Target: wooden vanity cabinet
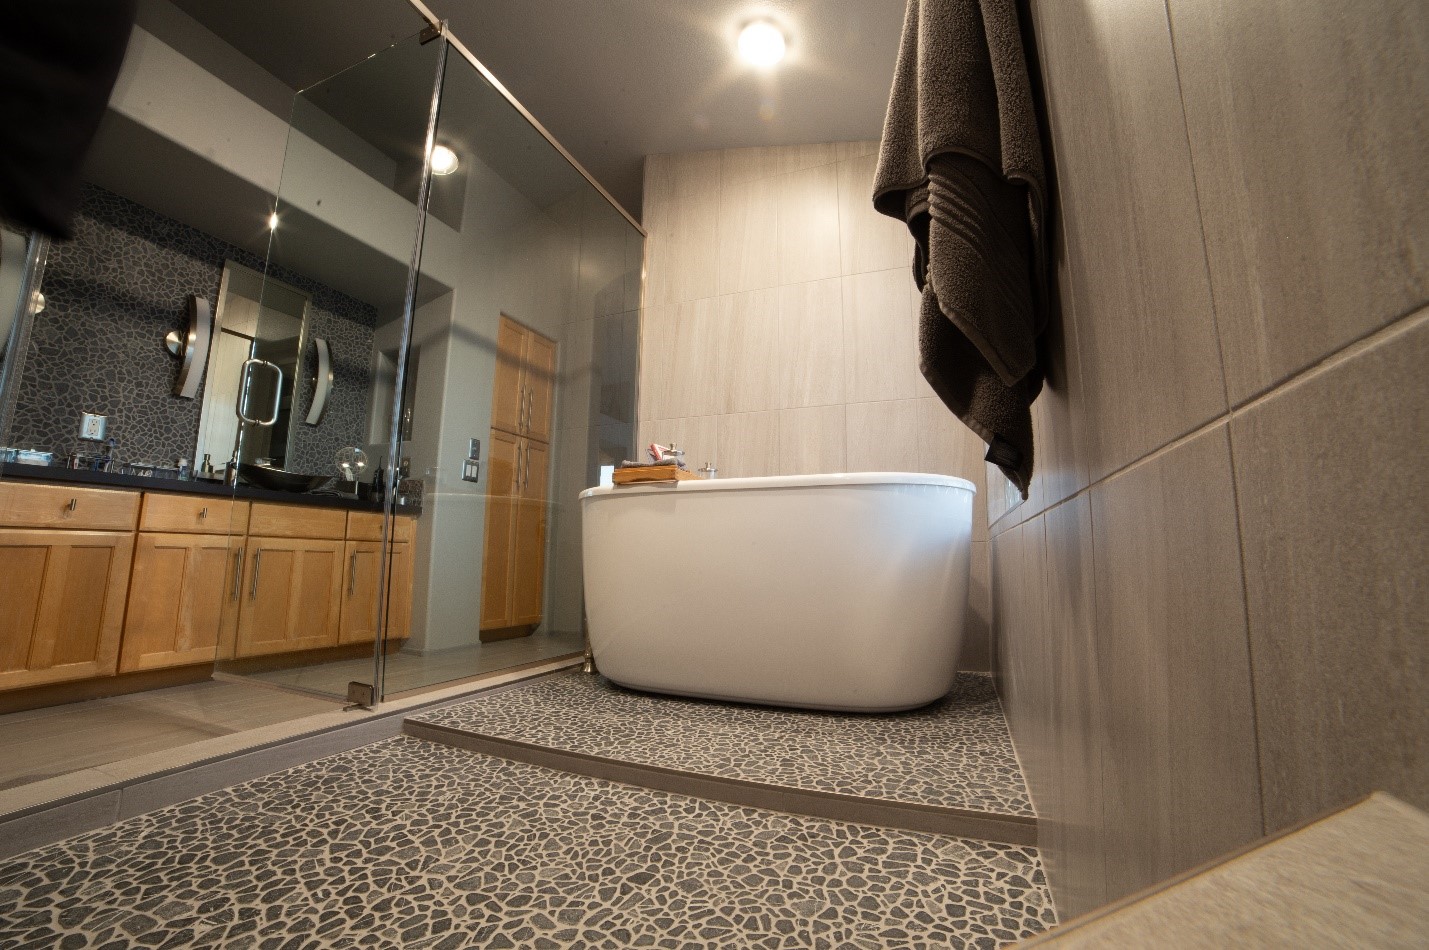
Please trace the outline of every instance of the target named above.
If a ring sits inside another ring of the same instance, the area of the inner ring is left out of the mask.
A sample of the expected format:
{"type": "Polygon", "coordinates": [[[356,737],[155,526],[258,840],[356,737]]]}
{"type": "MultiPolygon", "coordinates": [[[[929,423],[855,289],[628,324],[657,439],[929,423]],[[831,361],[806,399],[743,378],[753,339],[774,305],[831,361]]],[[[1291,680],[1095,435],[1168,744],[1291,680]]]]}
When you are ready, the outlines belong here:
{"type": "Polygon", "coordinates": [[[0,485],[0,689],[13,689],[114,674],[117,668],[139,497],[127,492],[9,483],[0,485]]]}
{"type": "Polygon", "coordinates": [[[346,514],[343,510],[254,502],[250,515],[235,653],[238,658],[334,646],[339,642],[344,568],[346,514]]]}
{"type": "MultiPolygon", "coordinates": [[[[379,582],[383,545],[376,541],[350,541],[346,542],[346,578],[344,582],[339,640],[343,644],[373,641],[377,634],[379,582]]],[[[387,607],[389,641],[409,638],[412,595],[413,551],[410,543],[396,542],[392,545],[391,574],[387,607]]]]}
{"type": "Polygon", "coordinates": [[[249,513],[249,502],[210,497],[152,493],[144,495],[129,591],[119,673],[211,662],[218,658],[220,645],[232,652],[238,622],[245,538],[249,513]]]}

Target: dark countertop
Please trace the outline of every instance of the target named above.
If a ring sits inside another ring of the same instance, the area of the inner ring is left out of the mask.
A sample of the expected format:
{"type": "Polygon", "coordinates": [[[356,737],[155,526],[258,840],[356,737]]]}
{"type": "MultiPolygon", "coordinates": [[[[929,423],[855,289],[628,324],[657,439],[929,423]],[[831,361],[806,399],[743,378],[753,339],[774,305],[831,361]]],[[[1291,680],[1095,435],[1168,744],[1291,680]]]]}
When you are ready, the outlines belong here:
{"type": "Polygon", "coordinates": [[[0,478],[51,482],[101,487],[126,488],[148,491],[218,496],[251,500],[365,511],[382,511],[382,505],[379,501],[329,495],[288,492],[258,488],[243,484],[228,486],[219,481],[189,480],[123,474],[18,463],[2,463],[0,467],[0,478]]]}

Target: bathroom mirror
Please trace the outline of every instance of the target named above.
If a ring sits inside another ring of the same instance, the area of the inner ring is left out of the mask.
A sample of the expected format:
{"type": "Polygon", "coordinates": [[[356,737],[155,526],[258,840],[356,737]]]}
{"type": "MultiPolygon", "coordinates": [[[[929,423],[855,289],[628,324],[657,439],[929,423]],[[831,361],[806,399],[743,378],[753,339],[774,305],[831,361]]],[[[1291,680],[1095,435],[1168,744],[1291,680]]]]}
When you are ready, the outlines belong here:
{"type": "Polygon", "coordinates": [[[287,469],[295,415],[294,408],[307,332],[310,296],[299,289],[230,260],[225,263],[217,306],[195,456],[196,464],[202,466],[206,455],[219,475],[229,459],[252,463],[266,460],[274,466],[287,469]],[[239,413],[252,422],[242,424],[239,413]]]}

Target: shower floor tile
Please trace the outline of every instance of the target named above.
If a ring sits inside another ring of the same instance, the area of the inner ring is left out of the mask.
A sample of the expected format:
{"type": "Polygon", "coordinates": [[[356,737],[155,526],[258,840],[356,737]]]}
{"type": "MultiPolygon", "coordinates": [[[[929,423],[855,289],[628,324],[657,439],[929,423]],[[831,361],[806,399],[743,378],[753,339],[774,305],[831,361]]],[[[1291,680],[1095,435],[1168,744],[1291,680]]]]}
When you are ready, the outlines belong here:
{"type": "Polygon", "coordinates": [[[903,713],[870,715],[791,710],[644,694],[619,687],[602,678],[572,670],[484,698],[417,715],[408,721],[475,735],[668,770],[818,793],[991,814],[1035,817],[992,679],[985,674],[961,673],[948,697],[921,709],[903,713]]]}
{"type": "Polygon", "coordinates": [[[100,946],[349,947],[455,948],[460,947],[994,947],[1028,937],[1056,922],[1037,853],[1030,848],[791,816],[622,785],[400,737],[262,778],[17,856],[0,868],[0,947],[33,948],[100,946]]]}

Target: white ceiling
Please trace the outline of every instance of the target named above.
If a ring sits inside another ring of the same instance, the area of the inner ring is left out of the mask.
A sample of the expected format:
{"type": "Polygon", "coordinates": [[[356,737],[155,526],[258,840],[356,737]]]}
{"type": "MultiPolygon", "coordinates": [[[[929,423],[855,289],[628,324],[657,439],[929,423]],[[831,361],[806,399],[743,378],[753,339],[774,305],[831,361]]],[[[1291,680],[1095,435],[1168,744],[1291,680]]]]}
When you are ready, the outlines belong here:
{"type": "MultiPolygon", "coordinates": [[[[878,138],[903,16],[903,0],[427,0],[436,15],[449,19],[454,33],[549,130],[630,212],[639,215],[643,156],[654,153],[878,138]],[[741,66],[732,55],[737,28],[759,16],[784,26],[790,53],[776,70],[762,74],[741,66]]],[[[293,88],[303,88],[421,28],[422,23],[404,0],[173,0],[181,8],[293,88]]]]}

